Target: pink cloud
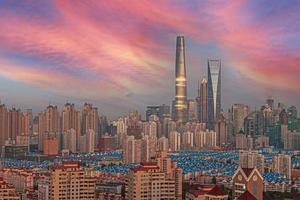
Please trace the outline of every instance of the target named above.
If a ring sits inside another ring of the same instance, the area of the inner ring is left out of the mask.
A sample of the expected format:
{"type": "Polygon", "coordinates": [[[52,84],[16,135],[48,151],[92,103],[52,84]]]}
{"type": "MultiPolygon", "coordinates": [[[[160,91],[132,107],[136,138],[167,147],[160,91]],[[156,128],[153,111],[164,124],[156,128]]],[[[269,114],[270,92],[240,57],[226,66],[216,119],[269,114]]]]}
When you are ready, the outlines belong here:
{"type": "MultiPolygon", "coordinates": [[[[142,0],[122,1],[61,1],[57,0],[54,5],[59,19],[50,23],[45,19],[38,19],[22,18],[7,10],[0,19],[0,40],[3,51],[14,52],[42,60],[48,65],[44,68],[43,63],[32,66],[9,64],[13,68],[1,67],[1,75],[11,79],[40,87],[45,87],[53,82],[53,90],[60,92],[68,91],[67,83],[72,83],[87,96],[95,96],[92,91],[100,89],[105,90],[105,96],[111,96],[125,95],[132,92],[142,95],[150,95],[156,93],[163,93],[171,89],[164,86],[174,64],[175,40],[174,36],[179,33],[189,36],[192,40],[201,44],[208,42],[221,49],[228,58],[229,62],[246,77],[264,85],[272,86],[295,91],[300,83],[299,75],[299,49],[294,49],[277,41],[276,38],[283,38],[292,33],[286,33],[273,21],[269,23],[253,20],[254,13],[247,8],[248,0],[235,1],[217,1],[197,2],[192,11],[172,1],[146,1],[142,0]],[[160,38],[172,38],[169,42],[160,38]],[[158,87],[156,91],[152,90],[154,86],[158,87]]],[[[273,17],[272,20],[284,20],[280,17],[273,17]]],[[[76,91],[69,93],[76,96],[76,91]]]]}

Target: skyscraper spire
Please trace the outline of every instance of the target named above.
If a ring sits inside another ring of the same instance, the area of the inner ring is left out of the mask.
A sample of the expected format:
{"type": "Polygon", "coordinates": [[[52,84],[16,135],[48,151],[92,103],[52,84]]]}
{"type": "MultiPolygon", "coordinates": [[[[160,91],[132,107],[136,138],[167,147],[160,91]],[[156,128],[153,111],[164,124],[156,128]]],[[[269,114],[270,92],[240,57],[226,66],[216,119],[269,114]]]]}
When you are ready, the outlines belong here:
{"type": "Polygon", "coordinates": [[[175,120],[179,122],[179,123],[186,122],[187,114],[187,87],[186,76],[185,55],[185,49],[184,36],[179,36],[177,37],[176,48],[176,64],[175,68],[176,82],[176,86],[175,107],[175,120]]]}

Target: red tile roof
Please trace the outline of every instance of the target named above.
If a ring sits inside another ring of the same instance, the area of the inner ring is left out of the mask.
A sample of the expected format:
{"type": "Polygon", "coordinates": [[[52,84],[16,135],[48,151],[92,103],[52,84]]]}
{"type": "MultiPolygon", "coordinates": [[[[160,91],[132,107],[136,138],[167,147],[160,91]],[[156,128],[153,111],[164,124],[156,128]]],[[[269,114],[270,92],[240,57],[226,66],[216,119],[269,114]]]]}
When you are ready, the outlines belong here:
{"type": "Polygon", "coordinates": [[[147,171],[153,169],[159,169],[159,167],[158,167],[156,162],[144,162],[140,164],[142,165],[131,169],[133,172],[143,171],[147,171]]]}
{"type": "Polygon", "coordinates": [[[79,169],[80,167],[80,163],[77,161],[63,161],[62,164],[59,164],[52,166],[51,167],[52,170],[61,169],[61,170],[68,169],[79,169]]]}
{"type": "Polygon", "coordinates": [[[242,168],[242,169],[247,177],[249,177],[249,176],[252,172],[254,168],[242,168]]]}
{"type": "Polygon", "coordinates": [[[220,188],[220,187],[216,185],[217,186],[213,186],[215,187],[207,193],[207,195],[218,196],[223,196],[227,194],[220,188]]]}
{"type": "Polygon", "coordinates": [[[149,166],[157,166],[157,162],[141,162],[141,165],[146,167],[149,166]]]}
{"type": "Polygon", "coordinates": [[[257,198],[252,195],[249,191],[247,191],[243,193],[238,199],[239,200],[257,200],[257,198]]]}
{"type": "Polygon", "coordinates": [[[200,186],[196,189],[193,189],[189,191],[193,196],[197,197],[206,195],[206,194],[214,196],[221,196],[226,195],[218,186],[210,184],[206,184],[204,185],[198,185],[200,186]]]}
{"type": "Polygon", "coordinates": [[[195,190],[197,189],[189,191],[189,193],[191,193],[194,197],[198,197],[198,196],[206,194],[207,193],[201,190],[195,190]]]}

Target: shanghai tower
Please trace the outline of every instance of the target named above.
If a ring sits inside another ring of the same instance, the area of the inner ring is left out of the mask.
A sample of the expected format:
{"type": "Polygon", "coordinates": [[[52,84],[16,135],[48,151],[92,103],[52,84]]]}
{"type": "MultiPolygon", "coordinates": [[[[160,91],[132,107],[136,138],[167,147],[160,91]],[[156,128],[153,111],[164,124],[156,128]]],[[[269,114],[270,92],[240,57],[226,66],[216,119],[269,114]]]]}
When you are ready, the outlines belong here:
{"type": "Polygon", "coordinates": [[[186,122],[187,118],[187,84],[186,77],[185,56],[185,49],[184,36],[179,36],[177,37],[176,48],[176,64],[175,68],[176,82],[176,87],[175,106],[174,104],[175,110],[175,121],[182,123],[186,122]]]}
{"type": "Polygon", "coordinates": [[[213,129],[216,119],[221,111],[221,60],[208,60],[208,110],[208,128],[213,129]]]}

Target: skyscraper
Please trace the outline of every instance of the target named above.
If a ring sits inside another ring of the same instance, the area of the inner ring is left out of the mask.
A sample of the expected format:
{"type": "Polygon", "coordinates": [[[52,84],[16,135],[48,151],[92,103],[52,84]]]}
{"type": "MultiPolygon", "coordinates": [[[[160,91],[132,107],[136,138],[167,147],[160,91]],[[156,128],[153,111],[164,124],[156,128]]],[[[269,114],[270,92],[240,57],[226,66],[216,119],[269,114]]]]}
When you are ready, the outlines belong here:
{"type": "Polygon", "coordinates": [[[196,120],[196,101],[193,99],[191,99],[187,101],[187,106],[188,104],[187,111],[187,119],[188,121],[192,121],[196,120]]]}
{"type": "Polygon", "coordinates": [[[63,109],[62,116],[62,131],[65,132],[71,130],[69,129],[74,129],[74,130],[76,134],[76,147],[78,151],[79,149],[79,143],[81,134],[81,130],[80,125],[81,125],[80,120],[80,112],[75,109],[75,105],[74,104],[66,103],[63,109]]]}
{"type": "Polygon", "coordinates": [[[208,60],[208,128],[212,128],[214,127],[214,123],[217,117],[221,110],[221,60],[213,59],[215,60],[208,60]]]}
{"type": "Polygon", "coordinates": [[[95,137],[94,140],[97,141],[99,140],[99,119],[98,109],[97,108],[92,106],[92,104],[86,103],[85,103],[82,111],[81,124],[81,131],[82,129],[81,135],[84,135],[91,130],[93,130],[95,134],[94,133],[95,137]]]}
{"type": "Polygon", "coordinates": [[[42,151],[43,149],[44,139],[48,138],[46,137],[47,133],[56,133],[60,131],[61,130],[60,121],[60,115],[57,106],[52,105],[48,105],[47,108],[38,115],[38,127],[39,143],[38,141],[39,150],[42,151]]]}
{"type": "Polygon", "coordinates": [[[8,131],[8,110],[4,104],[1,104],[0,107],[0,134],[1,132],[0,137],[0,144],[1,146],[5,144],[5,141],[9,138],[8,131]]]}
{"type": "Polygon", "coordinates": [[[198,91],[198,120],[202,123],[207,123],[208,117],[208,106],[207,102],[208,98],[208,89],[207,80],[204,78],[203,78],[200,84],[198,91]]]}
{"type": "Polygon", "coordinates": [[[216,142],[217,146],[227,145],[225,144],[228,142],[228,138],[226,128],[226,119],[224,115],[225,114],[221,112],[217,118],[216,124],[215,125],[215,129],[217,137],[216,142]]]}
{"type": "Polygon", "coordinates": [[[250,109],[248,105],[242,104],[233,104],[231,108],[231,112],[232,114],[230,119],[228,119],[232,122],[233,128],[233,133],[232,133],[233,135],[237,134],[242,128],[244,131],[244,119],[249,115],[250,111],[250,109]]]}
{"type": "Polygon", "coordinates": [[[274,171],[284,175],[285,175],[287,179],[288,177],[290,180],[291,176],[292,166],[291,160],[291,156],[289,155],[279,154],[274,157],[274,171]]]}
{"type": "Polygon", "coordinates": [[[186,77],[185,56],[185,51],[184,36],[179,36],[177,37],[176,50],[176,70],[175,68],[176,74],[176,92],[174,110],[175,108],[175,121],[179,122],[180,123],[185,122],[187,117],[187,84],[186,77]]]}

